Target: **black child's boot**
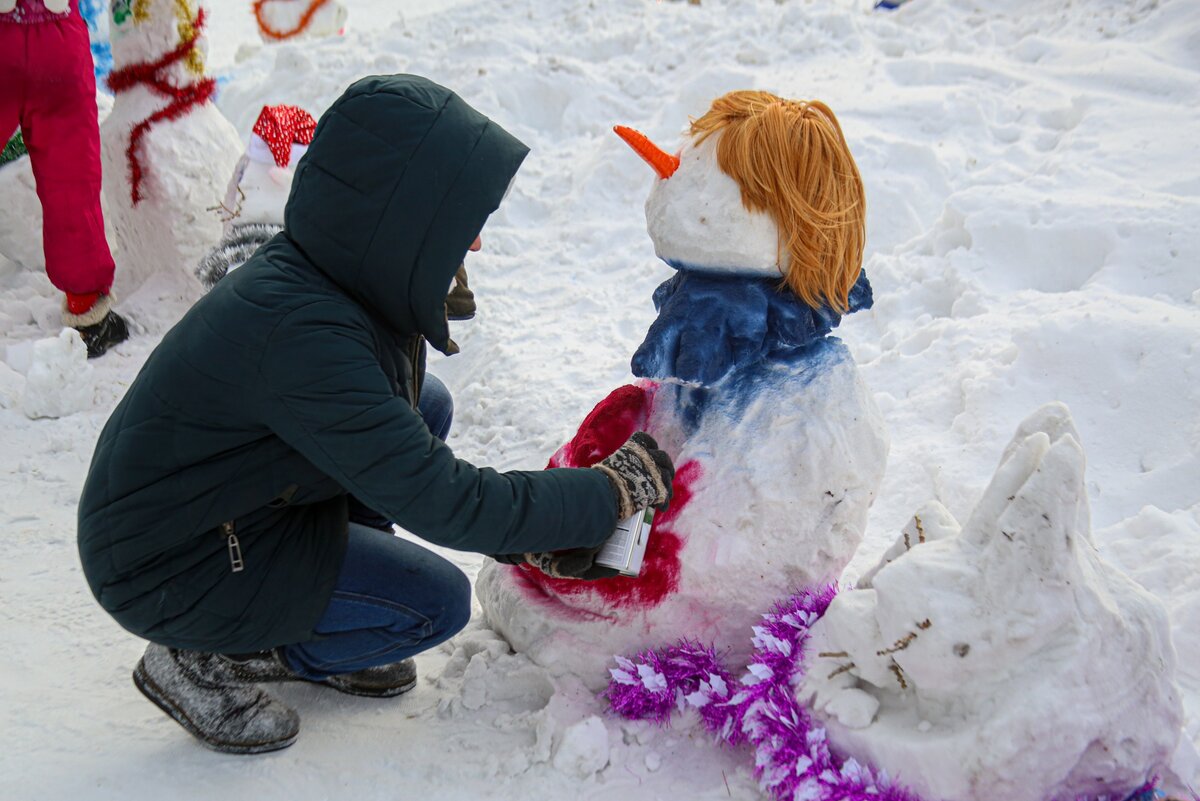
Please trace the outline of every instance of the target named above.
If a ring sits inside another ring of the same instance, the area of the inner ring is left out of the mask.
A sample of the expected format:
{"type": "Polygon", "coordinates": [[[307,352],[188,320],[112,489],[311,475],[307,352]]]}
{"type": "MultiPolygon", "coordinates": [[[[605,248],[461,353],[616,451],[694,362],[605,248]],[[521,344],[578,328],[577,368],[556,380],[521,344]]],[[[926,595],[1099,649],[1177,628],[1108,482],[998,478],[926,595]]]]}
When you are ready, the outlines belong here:
{"type": "Polygon", "coordinates": [[[138,689],[169,716],[208,747],[225,753],[252,754],[277,750],[291,746],[299,732],[299,717],[296,712],[261,689],[240,679],[226,658],[217,654],[175,649],[151,643],[133,673],[133,680],[138,689]]]}
{"type": "Polygon", "coordinates": [[[89,359],[103,355],[110,347],[126,340],[129,335],[127,322],[111,308],[111,301],[109,295],[76,295],[68,294],[63,311],[63,324],[77,330],[84,342],[89,359]],[[91,305],[86,308],[82,306],[92,299],[91,305]]]}

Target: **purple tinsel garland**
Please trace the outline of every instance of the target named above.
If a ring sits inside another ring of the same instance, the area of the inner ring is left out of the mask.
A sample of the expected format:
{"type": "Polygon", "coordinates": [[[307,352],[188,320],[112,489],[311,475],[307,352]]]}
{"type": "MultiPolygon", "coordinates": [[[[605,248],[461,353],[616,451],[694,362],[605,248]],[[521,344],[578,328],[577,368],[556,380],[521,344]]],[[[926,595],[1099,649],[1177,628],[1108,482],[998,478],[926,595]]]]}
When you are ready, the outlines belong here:
{"type": "MultiPolygon", "coordinates": [[[[840,760],[830,752],[824,728],[814,724],[806,709],[793,697],[793,679],[804,670],[803,655],[810,628],[824,613],[838,592],[836,583],[820,589],[803,591],[778,604],[753,631],[754,657],[739,682],[721,664],[713,648],[686,640],[660,651],[647,650],[630,659],[618,656],[606,694],[613,711],[628,719],[646,719],[665,726],[674,710],[690,706],[697,710],[706,728],[721,741],[733,745],[749,743],[755,751],[755,775],[761,786],[779,801],[922,801],[918,796],[892,782],[883,771],[875,772],[851,758],[840,760]]],[[[1106,796],[1075,801],[1148,801],[1160,797],[1153,781],[1128,796],[1106,796]]]]}

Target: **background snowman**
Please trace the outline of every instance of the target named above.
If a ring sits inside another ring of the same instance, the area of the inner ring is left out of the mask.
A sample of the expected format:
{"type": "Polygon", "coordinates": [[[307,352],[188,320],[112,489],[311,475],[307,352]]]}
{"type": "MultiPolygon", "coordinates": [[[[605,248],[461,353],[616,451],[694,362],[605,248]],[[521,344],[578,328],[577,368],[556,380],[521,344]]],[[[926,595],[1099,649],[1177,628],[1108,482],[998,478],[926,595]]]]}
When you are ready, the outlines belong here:
{"type": "Polygon", "coordinates": [[[348,15],[346,7],[334,0],[254,0],[252,7],[261,40],[265,43],[276,43],[298,38],[318,38],[339,35],[343,32],[348,15]]]}
{"type": "Polygon", "coordinates": [[[205,12],[187,0],[113,0],[110,24],[115,69],[107,81],[115,94],[113,109],[101,127],[105,203],[111,217],[119,256],[118,282],[128,293],[166,265],[178,265],[186,274],[222,235],[221,222],[207,210],[219,202],[243,147],[239,135],[212,102],[216,80],[205,76],[205,12]]]}
{"type": "Polygon", "coordinates": [[[824,103],[789,101],[762,91],[737,91],[717,99],[706,114],[695,121],[678,156],[665,153],[635,131],[616,129],[658,173],[646,204],[647,224],[657,255],[677,271],[653,295],[659,314],[631,361],[636,383],[614,390],[584,421],[575,437],[553,456],[550,466],[589,466],[611,454],[634,431],[645,430],[670,454],[677,468],[672,506],[656,518],[641,575],[584,582],[553,578],[530,565],[487,564],[478,576],[477,593],[490,624],[517,650],[599,687],[610,655],[661,644],[686,633],[743,657],[746,630],[773,601],[791,590],[836,579],[861,541],[868,509],[882,480],[888,445],[882,419],[845,345],[829,334],[844,314],[871,306],[871,289],[861,269],[865,224],[863,183],[836,118],[824,103]]]}
{"type": "Polygon", "coordinates": [[[297,164],[312,141],[316,122],[310,113],[296,106],[282,104],[263,107],[253,127],[247,148],[235,166],[223,201],[218,209],[224,227],[221,240],[199,263],[195,273],[206,289],[210,289],[229,272],[243,264],[255,251],[283,229],[284,211],[297,164]]]}

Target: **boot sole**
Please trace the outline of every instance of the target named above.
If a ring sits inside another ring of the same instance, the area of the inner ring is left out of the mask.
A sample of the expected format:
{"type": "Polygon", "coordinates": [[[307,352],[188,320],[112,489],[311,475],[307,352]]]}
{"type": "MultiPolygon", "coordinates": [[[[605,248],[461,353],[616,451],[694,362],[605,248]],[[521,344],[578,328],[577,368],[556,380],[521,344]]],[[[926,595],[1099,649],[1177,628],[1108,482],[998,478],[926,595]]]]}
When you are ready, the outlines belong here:
{"type": "Polygon", "coordinates": [[[206,746],[218,752],[234,754],[258,754],[280,750],[291,746],[297,738],[298,734],[282,740],[267,741],[248,743],[230,743],[207,736],[193,723],[186,713],[169,699],[166,694],[151,678],[145,670],[144,661],[139,662],[132,675],[134,685],[143,695],[183,728],[206,746]]]}
{"type": "Polygon", "coordinates": [[[416,687],[417,681],[415,677],[411,682],[400,686],[375,690],[369,690],[337,685],[330,683],[325,679],[314,683],[333,689],[341,693],[360,697],[379,698],[393,698],[408,692],[416,687]]]}

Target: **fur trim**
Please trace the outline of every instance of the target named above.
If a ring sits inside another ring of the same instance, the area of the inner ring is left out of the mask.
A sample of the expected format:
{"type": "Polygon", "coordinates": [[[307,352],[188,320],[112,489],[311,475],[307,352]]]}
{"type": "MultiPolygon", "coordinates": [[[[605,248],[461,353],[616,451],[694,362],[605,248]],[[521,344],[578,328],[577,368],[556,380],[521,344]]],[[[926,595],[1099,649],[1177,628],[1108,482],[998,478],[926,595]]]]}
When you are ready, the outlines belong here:
{"type": "Polygon", "coordinates": [[[68,327],[79,329],[97,324],[105,318],[111,309],[111,295],[100,295],[90,309],[80,314],[72,314],[67,307],[65,297],[63,304],[63,324],[68,327]]]}
{"type": "Polygon", "coordinates": [[[225,275],[245,262],[263,245],[282,230],[282,226],[265,223],[250,223],[239,225],[234,225],[215,247],[203,258],[195,270],[195,274],[207,290],[211,290],[225,275]]]}

